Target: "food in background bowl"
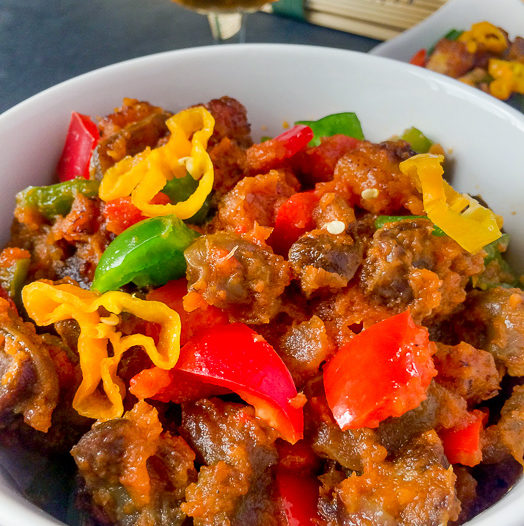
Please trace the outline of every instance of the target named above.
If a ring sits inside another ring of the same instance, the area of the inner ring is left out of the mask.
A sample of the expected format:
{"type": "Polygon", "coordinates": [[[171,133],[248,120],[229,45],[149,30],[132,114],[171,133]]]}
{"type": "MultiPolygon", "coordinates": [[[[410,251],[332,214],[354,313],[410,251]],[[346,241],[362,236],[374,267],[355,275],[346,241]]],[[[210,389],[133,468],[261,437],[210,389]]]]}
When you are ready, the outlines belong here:
{"type": "Polygon", "coordinates": [[[429,49],[421,49],[414,54],[409,62],[449,76],[480,89],[502,100],[508,100],[513,94],[524,95],[524,38],[517,36],[511,41],[504,29],[495,26],[489,22],[483,21],[474,24],[467,30],[452,29],[433,46],[429,49]]]}
{"type": "Polygon", "coordinates": [[[523,391],[518,385],[524,371],[523,320],[524,300],[519,279],[503,258],[509,238],[500,231],[501,219],[472,197],[455,191],[443,178],[443,150],[415,128],[405,131],[403,140],[367,142],[355,113],[338,113],[313,121],[302,121],[273,138],[253,145],[246,110],[237,100],[225,97],[175,113],[133,98],[94,125],[87,116],[74,113],[58,169],[60,184],[29,188],[19,193],[11,241],[2,254],[4,355],[3,408],[4,435],[53,453],[71,450],[79,471],[79,505],[100,524],[182,524],[188,516],[196,524],[310,522],[333,524],[362,520],[433,524],[468,520],[510,487],[521,472],[523,391]]]}

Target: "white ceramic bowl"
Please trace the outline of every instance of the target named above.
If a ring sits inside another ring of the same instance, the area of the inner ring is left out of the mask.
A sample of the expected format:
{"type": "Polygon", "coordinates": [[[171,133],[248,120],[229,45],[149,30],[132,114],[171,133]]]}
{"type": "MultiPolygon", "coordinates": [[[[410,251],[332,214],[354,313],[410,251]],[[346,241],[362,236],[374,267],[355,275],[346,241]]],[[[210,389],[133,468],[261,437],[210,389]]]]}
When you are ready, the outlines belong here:
{"type": "MultiPolygon", "coordinates": [[[[512,260],[523,272],[524,248],[524,117],[518,112],[478,91],[426,70],[391,60],[348,51],[302,46],[274,45],[239,45],[191,49],[154,55],[104,68],[63,83],[28,100],[0,116],[0,176],[2,180],[0,223],[4,225],[3,240],[7,239],[16,192],[28,185],[51,183],[55,165],[61,150],[71,110],[92,115],[103,115],[119,105],[123,96],[144,99],[173,110],[224,95],[236,97],[247,107],[254,137],[280,133],[284,120],[290,123],[299,119],[314,119],[334,112],[356,111],[361,120],[366,137],[373,141],[384,140],[410,126],[414,125],[453,151],[454,166],[453,185],[460,190],[482,195],[496,212],[506,217],[506,229],[512,236],[512,260]]],[[[0,526],[49,526],[57,523],[26,502],[13,488],[12,481],[0,471],[0,526]]],[[[469,524],[477,526],[522,526],[524,514],[524,482],[521,482],[500,501],[469,524]]]]}

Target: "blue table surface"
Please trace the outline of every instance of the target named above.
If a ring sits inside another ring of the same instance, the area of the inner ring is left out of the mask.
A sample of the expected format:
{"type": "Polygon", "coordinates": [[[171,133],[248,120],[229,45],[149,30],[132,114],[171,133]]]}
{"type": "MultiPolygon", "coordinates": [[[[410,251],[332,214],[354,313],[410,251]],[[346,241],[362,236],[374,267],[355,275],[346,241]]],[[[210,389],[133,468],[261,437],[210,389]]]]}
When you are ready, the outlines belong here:
{"type": "MultiPolygon", "coordinates": [[[[53,85],[88,71],[127,59],[164,51],[213,44],[206,17],[185,9],[167,0],[0,0],[0,113],[25,99],[53,85]]],[[[247,16],[246,43],[287,43],[317,45],[368,52],[378,41],[364,37],[313,25],[303,21],[258,12],[247,16]]]]}

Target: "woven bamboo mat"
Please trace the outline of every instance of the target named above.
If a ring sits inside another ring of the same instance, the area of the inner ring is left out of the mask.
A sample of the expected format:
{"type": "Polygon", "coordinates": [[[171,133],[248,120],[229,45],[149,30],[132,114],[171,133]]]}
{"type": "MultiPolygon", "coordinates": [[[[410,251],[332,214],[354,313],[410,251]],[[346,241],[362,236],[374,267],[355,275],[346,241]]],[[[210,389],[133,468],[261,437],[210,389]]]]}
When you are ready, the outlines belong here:
{"type": "Polygon", "coordinates": [[[422,21],[444,4],[446,0],[281,0],[273,4],[266,6],[264,10],[278,14],[303,19],[314,24],[382,40],[387,40],[422,21]]]}

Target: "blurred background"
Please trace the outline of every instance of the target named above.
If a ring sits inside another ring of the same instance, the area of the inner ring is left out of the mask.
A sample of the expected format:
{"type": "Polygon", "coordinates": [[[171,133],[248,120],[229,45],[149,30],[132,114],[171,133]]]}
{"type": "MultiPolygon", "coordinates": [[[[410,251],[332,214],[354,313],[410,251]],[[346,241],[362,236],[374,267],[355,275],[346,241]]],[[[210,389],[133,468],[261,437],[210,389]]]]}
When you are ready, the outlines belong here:
{"type": "MultiPolygon", "coordinates": [[[[197,46],[211,45],[213,41],[206,18],[167,0],[0,0],[0,112],[52,85],[90,70],[124,60],[157,52],[197,46]]],[[[248,15],[246,25],[246,42],[308,44],[364,51],[368,51],[378,43],[417,23],[443,4],[445,0],[281,0],[259,12],[248,15]]]]}

